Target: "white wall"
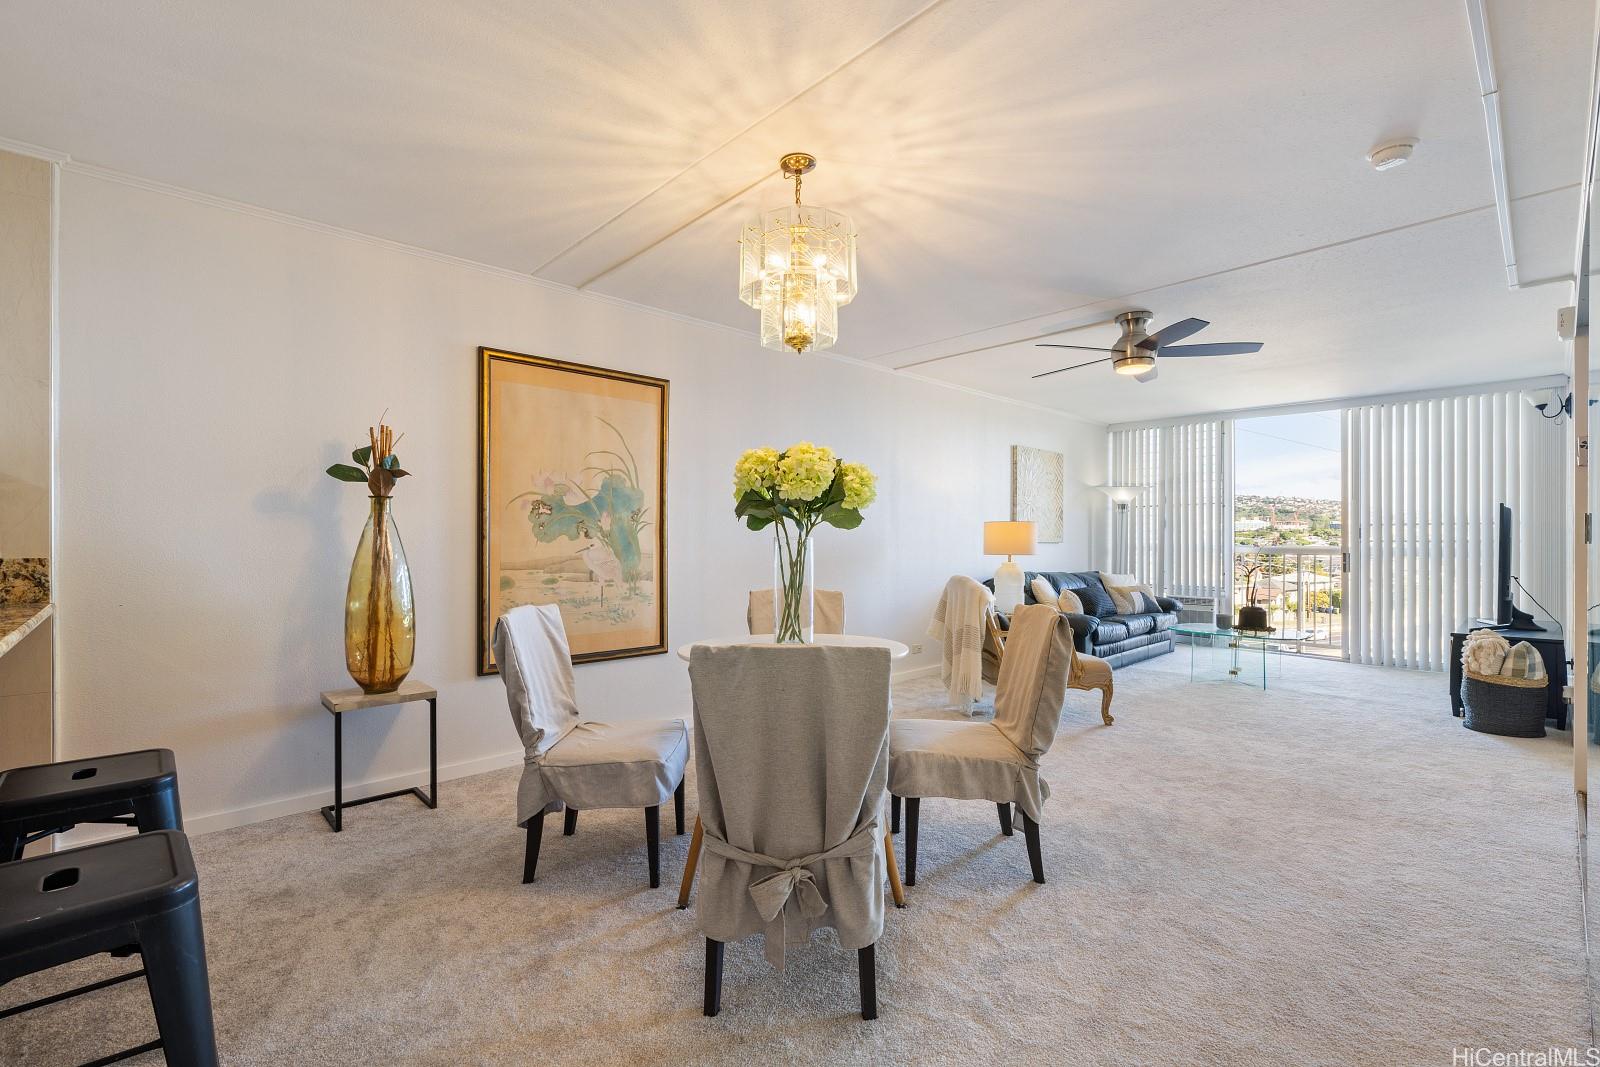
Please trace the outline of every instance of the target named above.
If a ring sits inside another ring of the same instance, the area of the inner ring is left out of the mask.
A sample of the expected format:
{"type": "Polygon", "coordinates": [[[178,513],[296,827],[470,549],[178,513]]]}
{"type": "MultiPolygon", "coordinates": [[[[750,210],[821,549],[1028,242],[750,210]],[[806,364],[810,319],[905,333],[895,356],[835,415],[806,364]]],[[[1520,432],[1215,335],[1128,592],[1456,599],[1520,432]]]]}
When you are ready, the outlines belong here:
{"type": "MultiPolygon", "coordinates": [[[[413,475],[397,489],[395,513],[415,579],[419,636],[414,676],[440,688],[440,763],[460,774],[520,757],[498,679],[476,677],[476,346],[482,344],[648,373],[671,379],[668,523],[670,643],[743,631],[745,591],[770,581],[770,543],[732,517],[731,465],[742,448],[811,438],[874,467],[881,493],[860,530],[821,532],[818,584],[848,591],[850,629],[918,643],[942,581],[951,573],[989,574],[997,562],[980,554],[981,521],[1008,516],[1010,444],[1060,449],[1069,456],[1067,541],[1025,562],[1040,569],[1087,567],[1097,556],[1103,507],[1105,428],[835,360],[768,353],[740,334],[347,235],[68,169],[62,185],[59,564],[60,750],[64,758],[161,744],[177,750],[186,810],[198,830],[315,807],[331,795],[331,726],[316,693],[344,685],[341,599],[366,499],[321,471],[353,448],[382,411],[406,436],[402,452],[413,475]]],[[[689,714],[685,664],[669,655],[578,667],[582,707],[593,718],[689,714]]],[[[417,707],[366,712],[346,727],[347,782],[375,782],[426,767],[425,718],[417,707]]],[[[933,642],[903,670],[937,662],[933,642]]]]}

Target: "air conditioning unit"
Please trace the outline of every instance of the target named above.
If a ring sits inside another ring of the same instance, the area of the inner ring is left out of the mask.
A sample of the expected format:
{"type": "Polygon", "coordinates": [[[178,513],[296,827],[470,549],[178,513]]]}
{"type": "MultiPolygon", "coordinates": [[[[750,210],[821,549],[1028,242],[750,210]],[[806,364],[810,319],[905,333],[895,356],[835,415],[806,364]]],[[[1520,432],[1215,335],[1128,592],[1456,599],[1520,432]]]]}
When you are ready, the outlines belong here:
{"type": "MultiPolygon", "coordinates": [[[[1217,612],[1217,601],[1216,597],[1196,596],[1175,596],[1169,598],[1179,602],[1181,606],[1178,616],[1179,624],[1214,623],[1217,612]]],[[[1182,635],[1176,635],[1175,640],[1189,643],[1192,639],[1182,635]]]]}

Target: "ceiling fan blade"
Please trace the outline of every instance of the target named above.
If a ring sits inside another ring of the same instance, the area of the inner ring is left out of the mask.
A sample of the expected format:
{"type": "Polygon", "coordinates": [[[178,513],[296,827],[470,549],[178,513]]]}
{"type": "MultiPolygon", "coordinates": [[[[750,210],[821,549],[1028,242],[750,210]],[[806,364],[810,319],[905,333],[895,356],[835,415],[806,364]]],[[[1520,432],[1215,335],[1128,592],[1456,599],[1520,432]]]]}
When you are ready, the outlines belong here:
{"type": "Polygon", "coordinates": [[[1158,376],[1158,366],[1152,366],[1149,370],[1141,374],[1134,376],[1136,382],[1145,383],[1156,380],[1158,376]]]}
{"type": "Polygon", "coordinates": [[[1035,347],[1048,347],[1089,351],[1112,352],[1118,351],[1117,349],[1095,346],[1085,346],[1065,344],[1039,343],[1035,347]]]}
{"type": "Polygon", "coordinates": [[[1208,321],[1195,318],[1189,318],[1171,324],[1140,341],[1137,346],[1142,349],[1154,351],[1166,345],[1179,341],[1203,329],[1209,325],[1208,321]]]}
{"type": "Polygon", "coordinates": [[[1190,356],[1220,356],[1255,353],[1262,349],[1263,344],[1254,342],[1234,342],[1232,343],[1214,343],[1163,347],[1160,351],[1161,357],[1190,356]]]}
{"type": "Polygon", "coordinates": [[[1031,377],[1035,379],[1046,377],[1067,371],[1106,362],[1110,362],[1110,358],[1090,361],[1037,374],[1031,377]]]}

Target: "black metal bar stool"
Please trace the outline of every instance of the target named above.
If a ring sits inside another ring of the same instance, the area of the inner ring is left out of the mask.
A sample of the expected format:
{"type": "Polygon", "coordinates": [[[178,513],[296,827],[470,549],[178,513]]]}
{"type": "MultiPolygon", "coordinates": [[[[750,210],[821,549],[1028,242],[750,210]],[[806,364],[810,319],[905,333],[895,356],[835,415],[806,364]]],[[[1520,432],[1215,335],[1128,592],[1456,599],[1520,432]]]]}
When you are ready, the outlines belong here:
{"type": "Polygon", "coordinates": [[[18,859],[28,844],[81,823],[110,823],[138,828],[141,833],[164,829],[182,830],[175,757],[169,749],[152,749],[93,758],[24,767],[0,772],[0,862],[18,859]]]}
{"type": "Polygon", "coordinates": [[[160,1039],[92,1062],[102,1065],[160,1047],[171,1067],[215,1067],[217,1060],[196,873],[187,838],[178,832],[163,829],[0,865],[0,985],[20,977],[126,945],[136,946],[144,969],[0,1011],[0,1019],[142,976],[146,979],[160,1039]]]}

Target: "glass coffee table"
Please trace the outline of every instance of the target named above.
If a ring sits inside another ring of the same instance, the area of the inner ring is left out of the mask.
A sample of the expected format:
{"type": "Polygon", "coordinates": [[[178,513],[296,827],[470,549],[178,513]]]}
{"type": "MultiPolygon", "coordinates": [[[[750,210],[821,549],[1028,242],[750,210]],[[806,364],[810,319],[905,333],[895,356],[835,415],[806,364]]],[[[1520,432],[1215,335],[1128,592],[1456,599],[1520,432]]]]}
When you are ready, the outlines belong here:
{"type": "Polygon", "coordinates": [[[1209,623],[1181,623],[1172,629],[1172,633],[1186,635],[1190,639],[1191,655],[1190,681],[1196,681],[1201,644],[1206,646],[1204,670],[1213,677],[1241,682],[1254,686],[1258,676],[1261,689],[1268,688],[1267,658],[1271,653],[1278,661],[1278,676],[1282,677],[1282,654],[1285,648],[1298,653],[1300,643],[1311,636],[1303,631],[1291,630],[1257,631],[1221,628],[1209,623]]]}

